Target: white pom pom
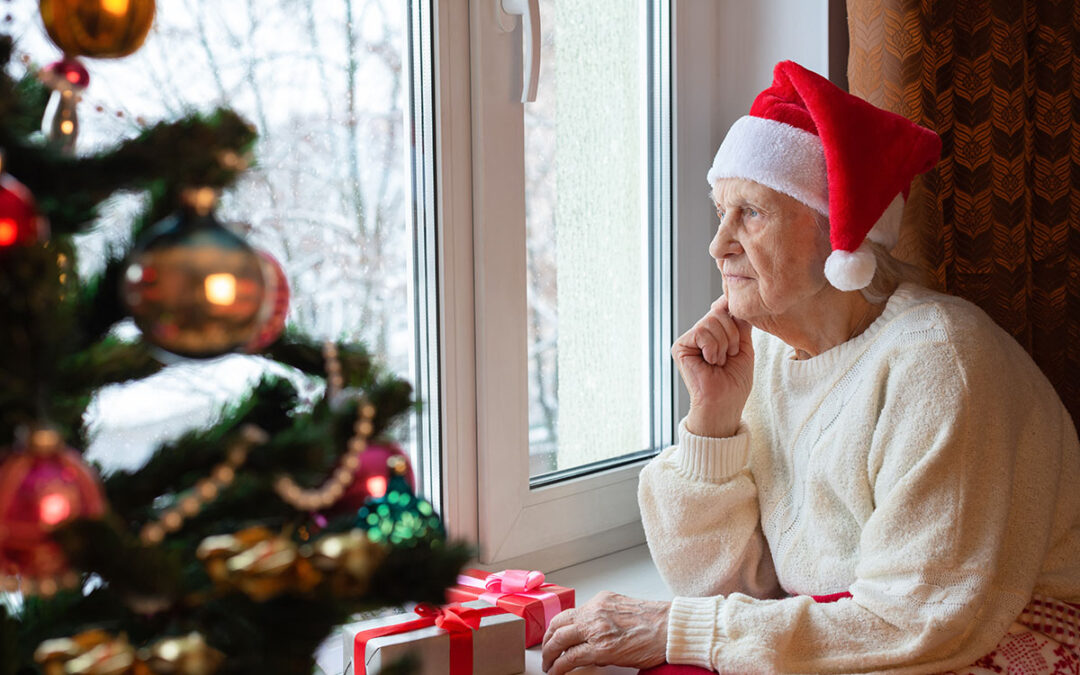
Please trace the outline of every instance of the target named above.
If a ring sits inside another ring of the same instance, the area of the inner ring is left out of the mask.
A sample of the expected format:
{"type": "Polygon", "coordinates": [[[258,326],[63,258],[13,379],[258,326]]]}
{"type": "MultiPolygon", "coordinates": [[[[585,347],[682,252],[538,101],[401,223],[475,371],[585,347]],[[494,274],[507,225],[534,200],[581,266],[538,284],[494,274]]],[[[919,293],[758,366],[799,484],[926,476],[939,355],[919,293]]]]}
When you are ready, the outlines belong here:
{"type": "Polygon", "coordinates": [[[825,275],[828,281],[837,289],[843,291],[852,291],[864,288],[872,281],[876,268],[876,260],[873,253],[865,243],[855,251],[834,250],[828,257],[825,264],[825,275]]]}

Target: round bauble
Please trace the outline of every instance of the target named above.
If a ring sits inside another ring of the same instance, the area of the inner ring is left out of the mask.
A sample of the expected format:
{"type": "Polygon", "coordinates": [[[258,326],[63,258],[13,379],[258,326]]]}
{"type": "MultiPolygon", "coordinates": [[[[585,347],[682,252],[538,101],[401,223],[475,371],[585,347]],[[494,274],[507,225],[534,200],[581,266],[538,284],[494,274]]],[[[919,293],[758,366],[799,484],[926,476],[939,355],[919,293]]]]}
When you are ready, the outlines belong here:
{"type": "Polygon", "coordinates": [[[259,326],[256,335],[243,349],[248,353],[257,353],[275,342],[284,330],[289,307],[290,289],[286,275],[280,263],[268,253],[258,250],[266,286],[263,306],[258,321],[259,326]]]}
{"type": "Polygon", "coordinates": [[[15,574],[45,589],[50,583],[53,588],[66,576],[70,576],[67,562],[59,545],[52,540],[49,533],[59,525],[76,518],[99,518],[105,513],[105,502],[100,484],[93,470],[84,463],[80,454],[63,443],[57,432],[40,428],[30,433],[26,441],[18,445],[0,464],[0,573],[15,574]]]}
{"type": "Polygon", "coordinates": [[[151,227],[140,239],[131,254],[123,281],[122,296],[131,314],[147,341],[171,353],[192,358],[210,358],[232,351],[249,343],[257,334],[265,293],[262,263],[258,255],[243,239],[224,228],[208,209],[185,206],[180,211],[151,227]]]}
{"type": "Polygon", "coordinates": [[[0,250],[10,247],[30,245],[41,242],[48,238],[48,224],[46,219],[38,213],[33,196],[25,186],[8,174],[0,174],[0,250]]]}
{"type": "Polygon", "coordinates": [[[136,51],[143,43],[152,25],[155,12],[155,0],[40,0],[39,9],[46,30],[50,38],[66,55],[105,58],[123,57],[136,51]]]}
{"type": "Polygon", "coordinates": [[[400,446],[392,443],[385,444],[370,444],[359,457],[359,466],[355,469],[352,481],[344,494],[328,511],[326,515],[331,516],[357,512],[369,499],[382,497],[386,495],[393,471],[389,465],[390,461],[395,458],[404,463],[403,478],[410,489],[415,489],[415,478],[406,453],[400,446]]]}

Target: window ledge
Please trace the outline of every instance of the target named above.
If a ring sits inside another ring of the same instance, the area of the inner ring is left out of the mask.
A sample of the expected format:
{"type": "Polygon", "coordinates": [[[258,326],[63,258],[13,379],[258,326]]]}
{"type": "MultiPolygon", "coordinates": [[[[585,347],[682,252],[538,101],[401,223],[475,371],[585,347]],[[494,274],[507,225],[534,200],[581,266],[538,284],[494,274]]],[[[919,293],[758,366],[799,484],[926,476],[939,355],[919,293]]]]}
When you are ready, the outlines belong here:
{"type": "MultiPolygon", "coordinates": [[[[575,589],[576,603],[580,606],[598,593],[605,590],[647,600],[669,600],[673,597],[662,580],[644,544],[600,557],[546,574],[547,581],[575,589]]],[[[342,641],[340,635],[336,634],[322,646],[317,656],[317,661],[322,670],[316,669],[317,674],[336,675],[341,673],[342,655],[342,641]]],[[[544,675],[541,669],[542,658],[540,645],[526,650],[526,675],[544,675]]],[[[576,671],[586,675],[634,675],[638,669],[609,666],[576,671]]]]}
{"type": "MultiPolygon", "coordinates": [[[[546,574],[546,581],[575,589],[576,605],[582,605],[600,591],[610,591],[646,600],[671,600],[673,596],[662,580],[644,544],[546,574]]],[[[543,675],[541,648],[537,646],[526,650],[526,675],[543,675]]],[[[639,669],[610,666],[605,666],[574,671],[583,675],[635,675],[639,669]]]]}

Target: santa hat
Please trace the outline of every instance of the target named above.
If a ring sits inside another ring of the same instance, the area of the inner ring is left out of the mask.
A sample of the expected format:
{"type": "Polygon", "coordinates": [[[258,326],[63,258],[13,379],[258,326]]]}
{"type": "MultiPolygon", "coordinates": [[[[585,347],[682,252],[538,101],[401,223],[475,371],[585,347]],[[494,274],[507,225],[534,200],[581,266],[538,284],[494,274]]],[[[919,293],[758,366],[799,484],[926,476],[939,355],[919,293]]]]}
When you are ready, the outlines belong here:
{"type": "Polygon", "coordinates": [[[795,198],[829,218],[832,251],[825,264],[825,276],[834,287],[844,291],[863,289],[873,278],[877,262],[865,242],[866,238],[890,248],[896,243],[904,201],[913,177],[932,168],[940,155],[941,141],[936,133],[845,92],[821,76],[789,60],[776,65],[772,85],[757,96],[748,115],[735,121],[717,152],[707,178],[711,188],[719,178],[745,178],[795,198]]]}

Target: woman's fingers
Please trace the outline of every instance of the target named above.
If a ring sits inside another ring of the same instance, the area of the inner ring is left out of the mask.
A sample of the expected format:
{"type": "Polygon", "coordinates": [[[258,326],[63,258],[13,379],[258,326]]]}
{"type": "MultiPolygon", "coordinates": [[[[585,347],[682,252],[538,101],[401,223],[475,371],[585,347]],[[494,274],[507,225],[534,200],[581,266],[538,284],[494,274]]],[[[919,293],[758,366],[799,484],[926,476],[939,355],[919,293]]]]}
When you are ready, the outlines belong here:
{"type": "Polygon", "coordinates": [[[703,360],[712,365],[723,366],[726,361],[728,352],[727,345],[729,337],[718,322],[707,316],[697,322],[694,332],[694,344],[700,350],[703,360]]]}
{"type": "Polygon", "coordinates": [[[707,364],[723,367],[728,357],[737,355],[743,347],[745,341],[749,341],[750,327],[748,323],[737,320],[727,312],[727,301],[724,297],[714,302],[709,312],[703,317],[688,331],[681,336],[673,346],[672,355],[677,358],[698,354],[707,364]],[[677,345],[688,349],[674,349],[677,345]]]}
{"type": "Polygon", "coordinates": [[[728,301],[726,296],[722,296],[712,303],[710,312],[707,316],[713,318],[725,332],[727,339],[727,356],[734,356],[739,353],[741,346],[741,338],[744,332],[749,337],[749,324],[740,321],[731,316],[728,310],[728,301]]]}
{"type": "Polygon", "coordinates": [[[548,630],[543,642],[542,653],[542,668],[546,673],[552,666],[561,654],[584,642],[585,638],[580,627],[573,623],[569,623],[553,631],[548,630]]]}
{"type": "Polygon", "coordinates": [[[739,351],[744,351],[753,357],[754,353],[752,335],[752,327],[750,323],[741,319],[731,317],[733,321],[737,326],[739,333],[739,338],[738,343],[739,351]]]}
{"type": "Polygon", "coordinates": [[[591,646],[585,643],[580,643],[571,647],[560,655],[554,663],[550,666],[550,670],[545,671],[549,675],[563,675],[572,670],[592,665],[601,665],[596,662],[594,651],[591,646]]]}

